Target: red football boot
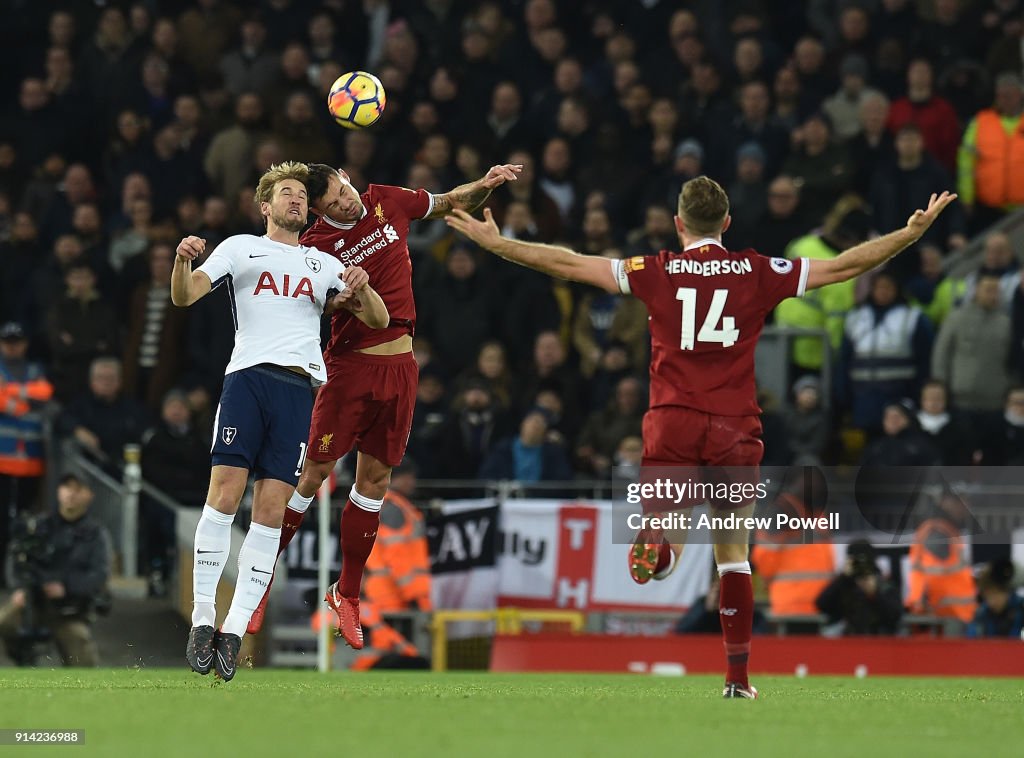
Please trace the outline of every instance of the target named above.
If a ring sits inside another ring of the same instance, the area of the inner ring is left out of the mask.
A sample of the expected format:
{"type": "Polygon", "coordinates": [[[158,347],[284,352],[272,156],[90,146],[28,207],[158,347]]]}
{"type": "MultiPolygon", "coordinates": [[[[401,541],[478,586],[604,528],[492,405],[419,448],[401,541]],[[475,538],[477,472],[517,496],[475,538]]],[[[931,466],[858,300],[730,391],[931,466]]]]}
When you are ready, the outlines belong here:
{"type": "Polygon", "coordinates": [[[634,544],[630,550],[628,559],[630,576],[638,584],[645,584],[652,579],[662,579],[672,572],[676,564],[671,546],[660,534],[654,534],[647,530],[642,530],[638,533],[634,544]]]}
{"type": "Polygon", "coordinates": [[[364,645],[362,629],[360,619],[359,602],[358,598],[350,598],[342,596],[338,593],[337,582],[330,586],[325,595],[325,600],[330,608],[338,615],[338,631],[348,645],[357,650],[362,649],[364,645]]]}
{"type": "Polygon", "coordinates": [[[266,610],[270,594],[270,588],[273,582],[273,576],[259,604],[253,613],[247,626],[246,633],[252,635],[257,633],[261,630],[265,617],[266,610]]]}

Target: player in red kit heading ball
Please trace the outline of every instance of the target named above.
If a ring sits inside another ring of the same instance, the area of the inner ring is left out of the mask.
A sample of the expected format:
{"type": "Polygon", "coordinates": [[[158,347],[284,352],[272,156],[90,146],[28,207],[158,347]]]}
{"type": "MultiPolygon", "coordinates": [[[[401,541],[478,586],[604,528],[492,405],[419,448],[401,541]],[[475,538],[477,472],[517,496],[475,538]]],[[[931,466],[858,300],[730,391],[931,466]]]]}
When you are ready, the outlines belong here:
{"type": "MultiPolygon", "coordinates": [[[[686,182],[680,194],[675,222],[683,252],[663,251],[656,255],[617,260],[580,255],[566,248],[504,239],[486,208],[484,222],[456,210],[447,220],[449,225],[503,258],[564,279],[590,284],[612,293],[634,294],[648,306],[651,338],[650,407],[643,420],[643,466],[713,467],[717,466],[750,467],[755,472],[764,454],[755,385],[754,350],[766,316],[780,301],[832,283],[848,280],[881,264],[918,240],[956,195],[932,195],[927,209],[915,211],[904,228],[849,249],[832,260],[787,260],[763,257],[752,250],[729,252],[720,240],[730,224],[728,196],[718,183],[704,176],[686,182]]],[[[714,554],[721,580],[720,609],[727,660],[725,697],[754,699],[758,695],[747,676],[753,609],[747,529],[714,531],[714,554]]],[[[629,552],[629,571],[637,584],[664,578],[676,567],[682,544],[670,545],[661,530],[643,529],[629,552]]],[[[741,519],[753,514],[753,501],[734,509],[741,519]]]]}
{"type": "MultiPolygon", "coordinates": [[[[388,308],[392,320],[385,329],[369,329],[358,319],[340,315],[332,319],[332,334],[324,356],[329,381],[317,393],[301,477],[284,515],[279,555],[295,534],[312,499],[338,459],[355,447],[357,454],[356,479],[344,508],[341,523],[342,566],[339,580],[327,590],[325,601],[337,613],[340,632],[348,644],[359,650],[363,645],[358,602],[363,569],[375,540],[380,510],[393,467],[401,463],[410,434],[419,372],[411,350],[416,318],[412,284],[412,269],[407,240],[409,225],[413,220],[441,218],[455,209],[471,211],[479,207],[497,186],[517,179],[521,165],[496,165],[482,178],[439,195],[393,186],[371,184],[365,193],[358,193],[345,173],[324,164],[311,164],[307,185],[310,209],[320,217],[301,237],[302,243],[350,263],[357,261],[388,308]]],[[[250,621],[250,634],[261,627],[270,588],[250,621]]]]}

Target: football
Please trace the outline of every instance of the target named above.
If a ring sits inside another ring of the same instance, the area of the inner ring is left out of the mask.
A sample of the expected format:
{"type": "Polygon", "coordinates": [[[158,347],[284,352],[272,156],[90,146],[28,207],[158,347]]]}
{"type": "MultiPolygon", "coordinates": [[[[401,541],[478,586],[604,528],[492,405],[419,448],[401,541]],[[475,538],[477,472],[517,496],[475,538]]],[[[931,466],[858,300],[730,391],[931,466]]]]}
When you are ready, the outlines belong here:
{"type": "Polygon", "coordinates": [[[384,89],[379,79],[372,74],[362,71],[344,73],[332,85],[328,98],[328,109],[339,125],[351,129],[368,128],[379,119],[385,107],[386,97],[384,89]]]}

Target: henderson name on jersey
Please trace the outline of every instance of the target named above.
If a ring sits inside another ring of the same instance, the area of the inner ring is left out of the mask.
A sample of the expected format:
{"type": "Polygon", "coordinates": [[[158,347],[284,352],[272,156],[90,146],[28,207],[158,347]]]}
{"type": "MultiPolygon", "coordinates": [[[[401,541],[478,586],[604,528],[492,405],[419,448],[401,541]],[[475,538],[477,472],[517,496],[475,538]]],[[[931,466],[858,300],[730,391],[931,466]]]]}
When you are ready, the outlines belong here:
{"type": "Polygon", "coordinates": [[[325,383],[327,376],[320,348],[320,321],[326,303],[333,294],[344,290],[346,285],[339,278],[345,267],[336,259],[306,245],[291,246],[262,237],[242,234],[230,237],[220,244],[198,269],[208,275],[214,288],[222,284],[227,284],[236,331],[234,348],[225,374],[263,363],[300,368],[311,376],[315,384],[325,383]]]}
{"type": "Polygon", "coordinates": [[[386,343],[406,334],[414,334],[416,314],[412,288],[411,262],[407,241],[410,222],[427,216],[433,208],[434,197],[424,189],[412,190],[391,186],[371,184],[361,196],[364,215],[354,224],[342,224],[322,216],[301,236],[301,242],[336,257],[346,266],[358,265],[367,272],[371,285],[381,297],[390,314],[391,322],[386,329],[371,329],[346,310],[338,311],[333,315],[331,339],[327,349],[327,361],[334,354],[386,343]]]}
{"type": "Polygon", "coordinates": [[[782,299],[804,295],[809,269],[805,259],[790,260],[764,257],[752,250],[731,253],[714,240],[704,238],[680,253],[663,251],[658,254],[611,261],[620,292],[637,296],[648,307],[652,349],[650,407],[679,406],[723,416],[756,416],[761,412],[756,402],[754,352],[767,315],[782,299]]]}

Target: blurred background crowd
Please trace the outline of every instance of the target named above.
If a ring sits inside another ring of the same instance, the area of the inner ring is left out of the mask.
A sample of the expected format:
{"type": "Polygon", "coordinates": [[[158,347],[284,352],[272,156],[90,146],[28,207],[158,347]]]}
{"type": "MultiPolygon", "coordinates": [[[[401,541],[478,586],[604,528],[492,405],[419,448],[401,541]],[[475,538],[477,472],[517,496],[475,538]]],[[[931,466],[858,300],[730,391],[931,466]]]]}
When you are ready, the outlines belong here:
{"type": "MultiPolygon", "coordinates": [[[[215,244],[233,233],[263,233],[252,186],[269,164],[290,158],[344,167],[361,190],[374,181],[445,191],[502,162],[523,163],[522,179],[495,192],[489,202],[506,234],[608,257],[643,255],[677,245],[672,218],[681,183],[705,172],[729,189],[734,220],[724,243],[768,255],[825,257],[898,225],[935,190],[958,189],[961,198],[923,240],[882,273],[783,304],[773,318],[780,325],[824,329],[829,338],[796,340],[790,360],[795,383],[787,397],[764,397],[766,462],[1024,463],[1024,300],[1020,257],[1006,234],[986,231],[1024,200],[1023,59],[1024,3],[1017,0],[810,0],[806,2],[627,0],[325,0],[70,2],[7,0],[0,35],[0,85],[7,105],[0,118],[0,500],[24,506],[36,498],[43,466],[42,409],[54,409],[56,431],[114,470],[126,443],[142,443],[144,477],[185,504],[203,503],[211,413],[234,338],[224,289],[185,312],[169,304],[168,283],[176,242],[189,233],[215,244]],[[335,77],[356,67],[377,73],[389,96],[382,120],[367,131],[346,131],[332,122],[323,103],[335,77]],[[944,261],[977,234],[986,234],[980,267],[963,280],[946,277],[944,261]],[[820,382],[827,361],[834,381],[820,382]]],[[[422,477],[548,480],[603,477],[638,466],[648,347],[645,308],[634,300],[561,283],[484,255],[434,221],[415,224],[410,237],[419,320],[414,347],[422,375],[409,451],[422,477]]]]}

